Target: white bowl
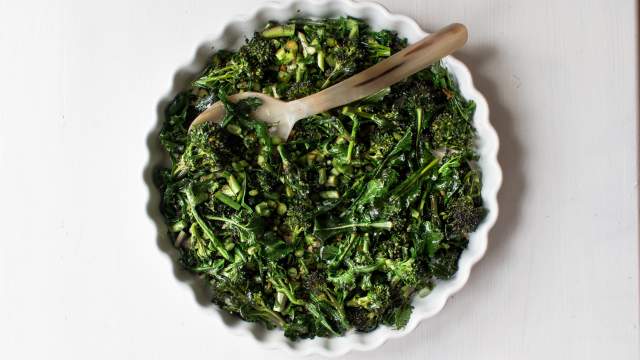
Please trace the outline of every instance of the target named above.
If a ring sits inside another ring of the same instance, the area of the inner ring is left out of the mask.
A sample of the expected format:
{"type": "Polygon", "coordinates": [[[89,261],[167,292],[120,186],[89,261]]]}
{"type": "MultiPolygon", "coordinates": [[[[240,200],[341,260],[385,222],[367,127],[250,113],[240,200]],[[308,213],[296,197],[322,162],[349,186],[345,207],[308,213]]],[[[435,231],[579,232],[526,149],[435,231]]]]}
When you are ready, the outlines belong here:
{"type": "MultiPolygon", "coordinates": [[[[286,338],[281,330],[268,331],[258,324],[241,321],[234,321],[219,308],[215,307],[219,315],[219,326],[228,326],[230,330],[239,335],[252,337],[261,344],[269,348],[281,348],[301,355],[318,354],[329,356],[338,356],[353,350],[370,350],[380,346],[389,339],[400,337],[412,331],[421,321],[434,315],[442,309],[450,296],[462,288],[469,276],[472,267],[483,255],[487,247],[488,233],[495,222],[498,214],[497,194],[502,180],[502,173],[497,161],[498,137],[489,120],[489,110],[485,99],[474,86],[468,68],[455,58],[449,56],[444,59],[444,64],[454,75],[465,98],[473,100],[477,105],[473,121],[477,131],[480,157],[479,164],[482,170],[483,180],[482,197],[489,214],[484,221],[470,237],[468,248],[462,254],[459,261],[459,269],[454,278],[446,281],[438,281],[430,294],[422,298],[415,296],[413,303],[414,309],[410,320],[404,329],[398,330],[383,326],[370,333],[350,332],[342,337],[292,341],[286,338]]],[[[293,17],[309,17],[320,18],[324,17],[349,16],[363,19],[375,29],[387,29],[396,31],[401,37],[406,37],[411,44],[427,35],[414,20],[404,15],[392,14],[382,6],[374,3],[331,0],[296,0],[280,3],[268,3],[257,9],[251,14],[231,20],[217,36],[204,40],[197,57],[188,65],[179,70],[178,74],[196,74],[204,68],[206,60],[215,49],[234,49],[243,44],[246,37],[250,37],[270,20],[285,21],[293,17]]],[[[176,84],[168,97],[174,96],[180,85],[176,84]]]]}

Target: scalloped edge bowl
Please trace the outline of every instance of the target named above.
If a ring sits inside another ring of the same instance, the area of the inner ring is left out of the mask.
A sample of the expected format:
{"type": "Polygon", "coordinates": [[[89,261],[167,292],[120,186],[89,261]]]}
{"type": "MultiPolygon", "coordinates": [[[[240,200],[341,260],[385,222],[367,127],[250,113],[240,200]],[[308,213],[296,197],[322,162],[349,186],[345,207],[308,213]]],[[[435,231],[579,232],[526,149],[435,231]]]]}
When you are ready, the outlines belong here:
{"type": "MultiPolygon", "coordinates": [[[[471,236],[468,247],[459,258],[459,269],[454,278],[446,281],[438,281],[432,292],[424,297],[415,297],[413,303],[414,309],[410,320],[404,329],[398,330],[383,326],[369,333],[348,332],[344,337],[310,339],[293,341],[286,338],[281,330],[266,331],[262,325],[232,319],[216,306],[219,326],[226,326],[237,335],[253,337],[256,341],[268,348],[282,349],[301,355],[319,354],[326,356],[338,356],[354,350],[365,351],[379,347],[389,339],[402,337],[412,331],[421,321],[437,314],[444,306],[448,298],[463,287],[469,277],[472,266],[484,255],[487,247],[489,231],[495,223],[498,215],[497,194],[502,182],[502,173],[497,158],[499,144],[497,134],[489,121],[489,110],[485,98],[473,85],[471,74],[466,66],[451,55],[442,60],[456,78],[462,94],[477,104],[473,120],[478,136],[477,143],[480,155],[479,165],[482,170],[483,178],[482,199],[489,212],[485,220],[471,236]]],[[[177,73],[196,75],[204,68],[206,60],[215,49],[234,49],[243,44],[244,39],[263,27],[269,20],[284,21],[293,17],[325,17],[348,16],[360,18],[369,23],[372,28],[393,30],[412,43],[427,35],[413,19],[403,15],[393,14],[379,4],[368,2],[355,2],[348,0],[294,0],[277,3],[266,3],[251,14],[233,19],[225,25],[220,33],[202,42],[197,55],[189,64],[179,69],[177,73]]],[[[171,98],[179,91],[179,84],[174,84],[174,88],[164,99],[171,98]]]]}

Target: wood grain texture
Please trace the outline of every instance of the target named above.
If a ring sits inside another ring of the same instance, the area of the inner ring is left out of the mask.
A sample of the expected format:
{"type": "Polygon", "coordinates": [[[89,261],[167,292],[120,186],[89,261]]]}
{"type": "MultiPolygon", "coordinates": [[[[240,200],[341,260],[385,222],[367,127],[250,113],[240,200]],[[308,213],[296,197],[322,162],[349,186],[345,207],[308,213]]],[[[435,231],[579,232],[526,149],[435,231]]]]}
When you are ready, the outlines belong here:
{"type": "MultiPolygon", "coordinates": [[[[0,1],[0,186],[2,237],[0,244],[0,359],[179,359],[294,359],[291,355],[263,350],[250,339],[238,338],[197,315],[199,306],[175,279],[169,258],[148,254],[156,251],[155,227],[146,214],[147,188],[141,177],[148,160],[144,141],[155,124],[157,102],[169,88],[175,70],[189,61],[201,40],[217,32],[229,16],[246,13],[262,2],[255,0],[221,1],[214,11],[198,11],[212,0],[168,1],[0,1]]],[[[488,253],[473,271],[468,285],[435,317],[423,323],[408,337],[390,341],[375,352],[349,354],[346,359],[447,359],[640,359],[638,272],[638,167],[637,6],[633,0],[466,0],[382,0],[390,10],[414,17],[425,29],[433,30],[452,22],[466,23],[470,32],[469,44],[458,55],[470,68],[479,89],[486,95],[501,142],[500,160],[504,171],[504,185],[500,194],[501,216],[491,235],[488,253]]]]}

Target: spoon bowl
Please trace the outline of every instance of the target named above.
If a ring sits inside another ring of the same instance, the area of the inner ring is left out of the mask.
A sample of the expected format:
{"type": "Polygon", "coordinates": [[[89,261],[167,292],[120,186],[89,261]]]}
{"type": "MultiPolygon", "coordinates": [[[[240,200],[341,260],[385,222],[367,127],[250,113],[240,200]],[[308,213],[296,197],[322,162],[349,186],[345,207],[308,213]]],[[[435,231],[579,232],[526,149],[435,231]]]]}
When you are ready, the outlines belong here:
{"type": "MultiPolygon", "coordinates": [[[[258,98],[262,103],[251,115],[253,117],[269,124],[272,133],[283,139],[287,138],[293,126],[298,119],[296,115],[300,112],[300,109],[295,109],[300,107],[301,103],[296,104],[280,100],[266,94],[257,92],[243,92],[237,94],[231,95],[227,98],[230,102],[235,103],[241,100],[249,98],[258,98]]],[[[219,122],[224,118],[225,112],[225,108],[223,103],[219,101],[211,105],[194,120],[190,126],[190,130],[202,123],[210,121],[215,122],[219,122]]]]}

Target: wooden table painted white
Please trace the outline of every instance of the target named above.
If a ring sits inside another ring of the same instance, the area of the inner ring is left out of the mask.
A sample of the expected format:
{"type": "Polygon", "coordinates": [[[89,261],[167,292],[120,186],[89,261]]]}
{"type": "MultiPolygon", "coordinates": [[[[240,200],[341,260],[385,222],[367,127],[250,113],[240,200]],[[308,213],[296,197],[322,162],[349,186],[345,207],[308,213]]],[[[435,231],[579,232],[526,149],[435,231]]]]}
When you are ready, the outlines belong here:
{"type": "MultiPolygon", "coordinates": [[[[214,33],[229,16],[245,13],[260,3],[252,0],[219,1],[212,12],[211,0],[167,1],[0,1],[0,225],[0,359],[178,359],[289,359],[290,355],[262,350],[253,340],[237,338],[206,321],[185,323],[198,306],[190,292],[178,291],[169,257],[156,255],[155,230],[145,211],[147,188],[141,177],[148,159],[144,140],[156,120],[156,102],[168,90],[173,72],[190,59],[204,34],[214,33]]],[[[458,55],[471,69],[479,88],[487,97],[502,144],[500,156],[505,182],[500,194],[501,216],[491,235],[488,254],[474,270],[468,285],[450,301],[444,310],[403,339],[391,341],[375,352],[350,354],[351,359],[639,359],[638,230],[638,173],[637,8],[633,0],[554,0],[389,0],[381,2],[391,10],[414,17],[425,29],[432,30],[455,20],[469,25],[471,41],[458,55]]]]}

